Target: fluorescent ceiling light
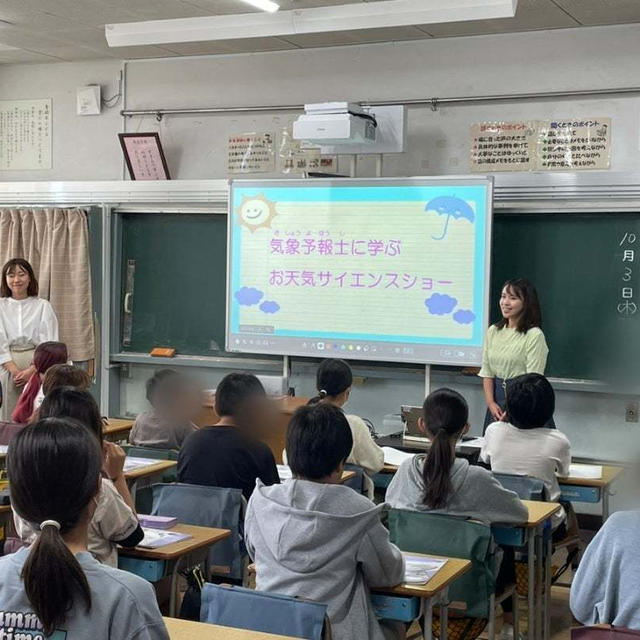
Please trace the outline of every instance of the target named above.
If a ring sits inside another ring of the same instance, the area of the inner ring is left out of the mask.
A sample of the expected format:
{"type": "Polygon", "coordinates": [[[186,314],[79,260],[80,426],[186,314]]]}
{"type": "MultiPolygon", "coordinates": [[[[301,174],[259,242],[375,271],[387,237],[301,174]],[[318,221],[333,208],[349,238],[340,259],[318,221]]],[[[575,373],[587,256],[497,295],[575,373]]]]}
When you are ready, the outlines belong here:
{"type": "Polygon", "coordinates": [[[244,2],[258,9],[268,12],[275,12],[279,10],[279,5],[271,0],[241,0],[244,2]]]}
{"type": "Polygon", "coordinates": [[[113,24],[105,25],[105,36],[110,47],[115,47],[210,41],[260,37],[273,37],[300,34],[442,23],[515,17],[518,0],[382,0],[375,2],[369,2],[268,13],[258,13],[113,24]]]}

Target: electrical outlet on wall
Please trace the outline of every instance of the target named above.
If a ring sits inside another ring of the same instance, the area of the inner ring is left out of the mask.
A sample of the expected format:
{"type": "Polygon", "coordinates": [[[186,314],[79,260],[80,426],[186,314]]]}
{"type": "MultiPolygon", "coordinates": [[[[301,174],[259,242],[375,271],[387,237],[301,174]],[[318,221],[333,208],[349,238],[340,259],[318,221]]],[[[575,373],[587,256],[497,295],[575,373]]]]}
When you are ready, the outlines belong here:
{"type": "Polygon", "coordinates": [[[626,404],[625,417],[625,421],[628,423],[638,423],[639,419],[638,410],[639,412],[639,404],[637,401],[633,401],[626,404]]]}

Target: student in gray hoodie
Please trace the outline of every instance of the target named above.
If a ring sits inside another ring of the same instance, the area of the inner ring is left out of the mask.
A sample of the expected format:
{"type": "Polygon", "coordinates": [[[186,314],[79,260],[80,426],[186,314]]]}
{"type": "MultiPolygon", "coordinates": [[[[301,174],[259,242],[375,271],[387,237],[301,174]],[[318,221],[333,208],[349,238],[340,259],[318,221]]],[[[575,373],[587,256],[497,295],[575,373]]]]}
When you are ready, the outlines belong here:
{"type": "Polygon", "coordinates": [[[615,512],[604,524],[585,551],[571,586],[570,603],[571,610],[576,619],[585,625],[598,624],[608,624],[640,631],[640,511],[615,512]]]}
{"type": "Polygon", "coordinates": [[[376,505],[340,482],[344,464],[353,446],[351,430],[343,412],[334,406],[321,404],[299,408],[291,420],[287,431],[286,448],[294,478],[284,484],[265,487],[259,480],[249,502],[245,523],[247,548],[256,565],[256,585],[259,590],[304,597],[327,605],[334,640],[350,640],[357,638],[380,640],[385,637],[373,611],[369,596],[369,588],[390,586],[403,582],[404,563],[401,553],[389,540],[389,534],[379,519],[385,505],[376,505]]]}
{"type": "MultiPolygon", "coordinates": [[[[419,454],[404,462],[399,468],[387,490],[386,501],[392,508],[437,513],[474,519],[489,525],[494,523],[513,524],[526,522],[529,513],[517,495],[501,486],[491,472],[478,466],[470,466],[468,460],[455,457],[455,444],[469,430],[468,415],[468,406],[464,398],[455,391],[444,388],[432,392],[426,399],[423,406],[423,416],[419,421],[419,427],[432,442],[428,454],[419,454]]],[[[498,587],[514,581],[513,555],[506,556],[497,579],[498,587]]],[[[511,611],[510,602],[506,601],[502,606],[507,614],[511,611]]],[[[510,623],[510,615],[505,618],[510,623]]]]}

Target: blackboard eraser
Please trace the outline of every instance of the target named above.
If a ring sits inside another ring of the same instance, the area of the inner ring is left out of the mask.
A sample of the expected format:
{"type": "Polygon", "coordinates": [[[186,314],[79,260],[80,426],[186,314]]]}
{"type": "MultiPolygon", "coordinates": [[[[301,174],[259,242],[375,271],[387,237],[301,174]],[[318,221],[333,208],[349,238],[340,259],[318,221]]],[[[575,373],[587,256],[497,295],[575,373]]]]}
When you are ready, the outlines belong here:
{"type": "Polygon", "coordinates": [[[176,349],[167,347],[156,347],[151,350],[150,355],[153,357],[163,357],[167,358],[174,357],[176,353],[176,349]]]}

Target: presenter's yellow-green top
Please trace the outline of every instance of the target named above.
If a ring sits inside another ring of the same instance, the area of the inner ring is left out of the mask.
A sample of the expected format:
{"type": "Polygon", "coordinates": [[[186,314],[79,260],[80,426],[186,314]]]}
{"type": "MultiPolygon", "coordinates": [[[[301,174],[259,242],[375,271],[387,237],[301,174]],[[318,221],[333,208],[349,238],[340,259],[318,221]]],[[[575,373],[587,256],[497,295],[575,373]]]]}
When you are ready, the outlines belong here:
{"type": "Polygon", "coordinates": [[[526,373],[535,373],[544,374],[547,360],[548,349],[544,335],[541,329],[537,327],[531,328],[525,334],[510,328],[499,329],[493,324],[488,330],[484,347],[482,368],[478,376],[488,378],[499,378],[508,380],[526,373]]]}

